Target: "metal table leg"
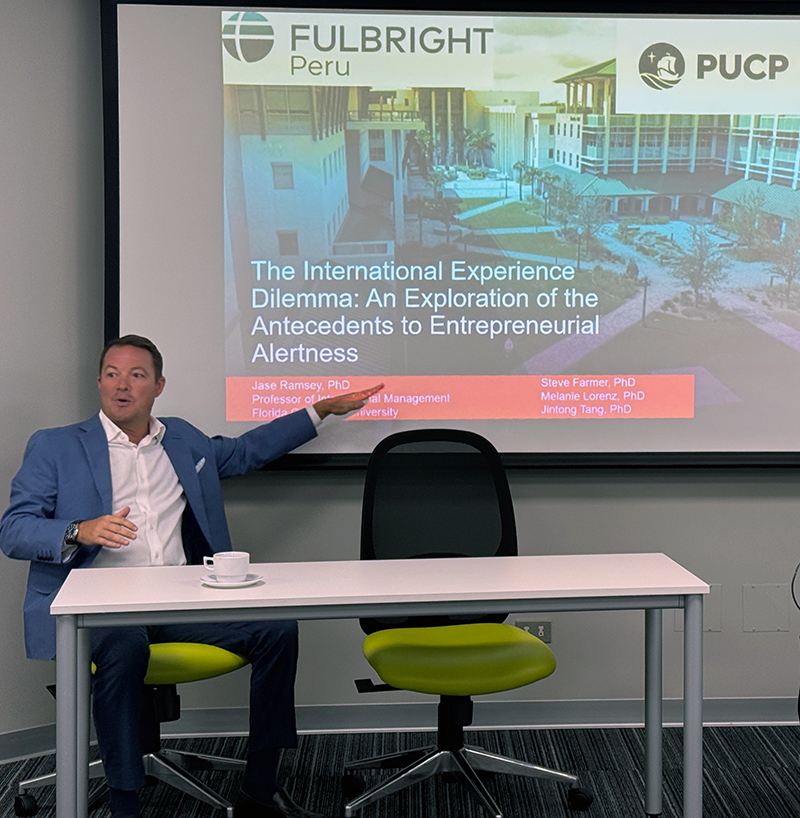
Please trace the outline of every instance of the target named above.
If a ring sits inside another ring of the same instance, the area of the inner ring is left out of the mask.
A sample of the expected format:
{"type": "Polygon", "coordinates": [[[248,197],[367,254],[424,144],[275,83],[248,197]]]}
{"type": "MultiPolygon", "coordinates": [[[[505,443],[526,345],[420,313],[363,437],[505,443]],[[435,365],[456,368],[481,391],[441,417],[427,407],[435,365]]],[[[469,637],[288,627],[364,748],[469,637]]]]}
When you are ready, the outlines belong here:
{"type": "Polygon", "coordinates": [[[703,756],[703,728],[702,715],[703,693],[703,596],[698,594],[685,596],[684,621],[684,818],[702,818],[703,756]]]}
{"type": "Polygon", "coordinates": [[[663,694],[662,609],[645,609],[645,760],[645,811],[648,816],[660,816],[662,812],[663,779],[662,774],[662,731],[663,719],[662,706],[663,694]]]}
{"type": "Polygon", "coordinates": [[[76,751],[77,769],[76,773],[77,791],[76,795],[77,815],[81,818],[88,815],[88,779],[90,736],[91,656],[90,630],[79,628],[77,632],[77,679],[76,698],[77,712],[76,733],[77,744],[76,751]]]}
{"type": "Polygon", "coordinates": [[[72,615],[63,615],[56,618],[57,656],[56,674],[57,694],[56,717],[56,800],[57,818],[78,818],[78,754],[77,750],[78,728],[78,696],[77,663],[78,658],[77,619],[72,615]]]}

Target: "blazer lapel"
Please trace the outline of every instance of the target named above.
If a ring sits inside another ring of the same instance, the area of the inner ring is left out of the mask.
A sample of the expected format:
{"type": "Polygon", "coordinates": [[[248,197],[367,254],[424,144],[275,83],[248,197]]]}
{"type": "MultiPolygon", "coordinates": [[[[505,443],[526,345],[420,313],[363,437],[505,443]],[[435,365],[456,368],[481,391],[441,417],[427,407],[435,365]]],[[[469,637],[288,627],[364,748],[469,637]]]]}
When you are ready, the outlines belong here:
{"type": "Polygon", "coordinates": [[[187,501],[206,540],[212,542],[211,532],[202,495],[199,478],[191,451],[178,432],[172,430],[167,425],[162,444],[175,470],[184,492],[187,501]]]}
{"type": "Polygon", "coordinates": [[[90,469],[104,509],[107,514],[113,513],[112,507],[112,488],[108,447],[108,443],[105,432],[99,419],[99,415],[95,415],[80,426],[80,441],[86,453],[90,469]]]}

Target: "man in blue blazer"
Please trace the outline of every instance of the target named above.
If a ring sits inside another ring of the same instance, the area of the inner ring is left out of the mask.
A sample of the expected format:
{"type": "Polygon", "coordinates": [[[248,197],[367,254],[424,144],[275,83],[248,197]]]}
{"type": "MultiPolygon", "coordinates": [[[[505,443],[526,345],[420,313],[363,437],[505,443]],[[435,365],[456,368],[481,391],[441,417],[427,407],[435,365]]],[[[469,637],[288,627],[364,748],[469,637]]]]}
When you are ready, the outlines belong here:
{"type": "MultiPolygon", "coordinates": [[[[21,468],[13,480],[10,504],[0,522],[0,547],[10,557],[31,561],[24,610],[26,647],[29,658],[52,659],[55,654],[55,622],[48,609],[70,570],[106,566],[202,563],[202,556],[231,549],[221,490],[220,480],[257,469],[316,436],[316,427],[327,414],[344,414],[361,408],[379,388],[334,397],[261,426],[237,438],[209,437],[181,418],[154,419],[151,408],[165,386],[161,354],[150,340],[130,334],[107,344],[101,357],[98,381],[101,411],[83,423],[35,432],[28,444],[21,468]]],[[[113,818],[139,818],[138,789],[145,783],[137,730],[142,680],[146,672],[150,642],[203,641],[247,656],[252,665],[251,688],[250,744],[242,792],[234,810],[238,818],[308,818],[316,815],[295,804],[275,780],[280,748],[296,745],[293,692],[297,655],[297,624],[293,622],[92,629],[93,701],[95,724],[109,786],[113,818]]]]}

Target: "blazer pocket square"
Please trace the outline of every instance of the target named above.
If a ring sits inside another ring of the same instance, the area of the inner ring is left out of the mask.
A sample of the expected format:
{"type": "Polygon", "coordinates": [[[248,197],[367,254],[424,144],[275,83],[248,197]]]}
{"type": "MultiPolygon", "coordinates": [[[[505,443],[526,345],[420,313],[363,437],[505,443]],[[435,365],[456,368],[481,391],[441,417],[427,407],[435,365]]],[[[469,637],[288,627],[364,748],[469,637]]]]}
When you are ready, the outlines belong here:
{"type": "Polygon", "coordinates": [[[203,457],[196,463],[195,468],[195,469],[198,474],[202,469],[206,463],[206,459],[207,458],[203,457]]]}

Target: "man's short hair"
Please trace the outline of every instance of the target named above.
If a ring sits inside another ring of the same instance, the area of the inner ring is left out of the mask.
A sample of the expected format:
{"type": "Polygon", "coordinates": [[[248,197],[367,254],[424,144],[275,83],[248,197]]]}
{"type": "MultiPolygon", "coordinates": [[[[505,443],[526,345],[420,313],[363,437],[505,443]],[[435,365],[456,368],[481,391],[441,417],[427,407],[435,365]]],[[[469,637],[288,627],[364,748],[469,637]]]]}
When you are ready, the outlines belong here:
{"type": "Polygon", "coordinates": [[[149,351],[152,358],[154,367],[156,380],[161,379],[163,372],[163,357],[153,342],[145,337],[133,334],[130,334],[108,341],[105,345],[100,358],[99,367],[99,373],[101,376],[105,357],[108,351],[113,347],[130,346],[149,351]]]}

